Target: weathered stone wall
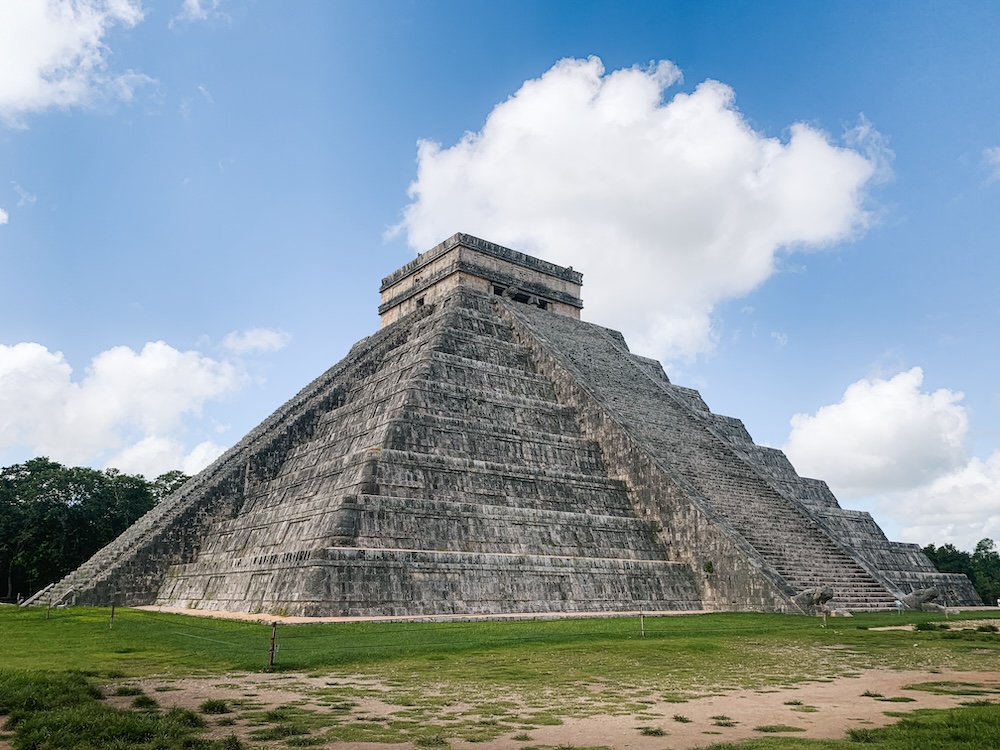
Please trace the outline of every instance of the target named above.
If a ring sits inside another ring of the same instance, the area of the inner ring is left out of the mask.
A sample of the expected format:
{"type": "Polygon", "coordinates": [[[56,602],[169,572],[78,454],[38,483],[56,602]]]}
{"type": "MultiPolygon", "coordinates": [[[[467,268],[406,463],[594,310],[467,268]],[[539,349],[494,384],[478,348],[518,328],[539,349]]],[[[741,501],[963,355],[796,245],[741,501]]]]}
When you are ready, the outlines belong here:
{"type": "Polygon", "coordinates": [[[240,576],[224,567],[214,576],[210,568],[201,565],[190,576],[181,565],[166,582],[159,604],[205,609],[257,611],[305,616],[380,616],[549,612],[600,612],[700,609],[701,603],[691,586],[688,566],[661,561],[576,558],[535,555],[510,555],[353,548],[331,548],[312,552],[305,560],[290,556],[241,564],[240,576]],[[175,580],[184,582],[183,592],[172,588],[175,580]]]}
{"type": "Polygon", "coordinates": [[[558,403],[551,384],[537,372],[529,352],[513,340],[509,325],[498,318],[488,296],[462,288],[427,311],[424,327],[393,352],[390,365],[357,382],[328,430],[323,419],[312,437],[289,452],[283,465],[237,518],[218,523],[198,560],[171,568],[157,602],[210,609],[255,608],[292,613],[364,614],[665,609],[690,609],[702,604],[689,566],[667,563],[653,524],[635,516],[622,483],[609,479],[596,444],[580,436],[572,409],[558,403]],[[368,403],[389,403],[377,419],[362,420],[368,403]],[[287,579],[295,567],[313,583],[298,588],[287,579]],[[343,481],[345,453],[360,470],[343,481]]]}
{"type": "Polygon", "coordinates": [[[782,595],[828,585],[837,591],[835,605],[855,609],[890,607],[892,600],[885,578],[871,571],[828,535],[801,507],[778,491],[721,433],[738,433],[751,443],[740,422],[711,415],[695,392],[670,385],[665,375],[656,374],[648,360],[638,359],[623,348],[621,338],[607,335],[606,330],[576,321],[544,315],[523,306],[500,303],[512,319],[522,321],[525,337],[537,340],[536,358],[550,353],[548,377],[563,385],[561,394],[588,420],[586,433],[599,441],[605,461],[628,482],[631,492],[652,495],[642,503],[648,507],[671,497],[667,507],[659,508],[664,529],[678,528],[682,537],[692,540],[670,539],[671,554],[683,553],[696,566],[710,563],[715,583],[724,580],[724,573],[733,576],[727,590],[718,592],[718,602],[755,602],[762,607],[788,606],[754,598],[758,594],[747,589],[750,574],[764,578],[782,595]],[[706,554],[720,555],[722,543],[739,552],[726,557],[723,565],[705,558],[706,554]],[[726,537],[707,548],[705,541],[713,533],[700,531],[706,524],[726,537]],[[584,410],[577,401],[587,392],[594,406],[584,410]],[[700,525],[691,508],[710,523],[700,525]],[[640,455],[652,470],[637,464],[640,455]]]}
{"type": "MultiPolygon", "coordinates": [[[[533,315],[529,324],[527,311],[510,303],[498,303],[505,317],[513,322],[518,340],[531,350],[539,369],[554,384],[560,402],[573,405],[584,433],[600,445],[602,457],[612,476],[625,482],[629,489],[629,496],[639,516],[655,522],[669,559],[689,564],[703,591],[705,606],[720,609],[755,609],[771,611],[786,611],[794,608],[789,599],[794,592],[760,557],[744,540],[724,529],[726,522],[709,508],[694,503],[677,481],[659,465],[637,436],[609,411],[619,399],[599,393],[586,373],[580,372],[562,352],[560,346],[564,341],[545,320],[533,315]]],[[[594,334],[602,329],[590,327],[590,335],[579,342],[582,357],[593,357],[604,344],[594,334]]],[[[586,333],[588,324],[577,323],[573,328],[586,333]]],[[[638,363],[637,368],[649,368],[647,361],[638,363]]]]}
{"type": "Polygon", "coordinates": [[[465,234],[456,234],[384,279],[381,288],[382,303],[379,308],[382,328],[391,325],[420,306],[439,302],[460,286],[487,294],[493,294],[496,286],[502,289],[515,288],[532,296],[551,312],[578,318],[582,303],[579,296],[582,277],[579,273],[465,234]]]}
{"type": "Polygon", "coordinates": [[[407,325],[380,332],[357,343],[346,358],[319,377],[233,447],[171,496],[162,501],[117,538],[47,592],[36,604],[70,601],[79,604],[109,605],[113,601],[124,605],[152,604],[169,565],[187,563],[198,557],[204,544],[211,542],[210,528],[216,523],[239,516],[246,499],[254,496],[284,462],[288,453],[312,435],[323,416],[342,406],[353,379],[364,373],[377,372],[387,354],[405,343],[414,330],[418,330],[426,314],[412,316],[407,325]]]}

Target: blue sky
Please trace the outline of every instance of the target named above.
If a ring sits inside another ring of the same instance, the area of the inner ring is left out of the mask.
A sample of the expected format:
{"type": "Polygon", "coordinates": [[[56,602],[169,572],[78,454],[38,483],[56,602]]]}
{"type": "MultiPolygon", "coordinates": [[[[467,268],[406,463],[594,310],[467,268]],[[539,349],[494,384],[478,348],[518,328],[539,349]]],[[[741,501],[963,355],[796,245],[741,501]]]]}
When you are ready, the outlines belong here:
{"type": "Polygon", "coordinates": [[[455,231],[468,232],[583,271],[585,318],[623,330],[635,350],[663,360],[674,382],[698,388],[714,411],[743,419],[756,441],[785,449],[802,474],[827,479],[846,507],[870,510],[892,538],[970,548],[982,537],[1000,538],[1000,294],[1000,210],[1000,9],[994,3],[370,2],[210,0],[2,0],[0,17],[0,461],[5,466],[34,456],[154,475],[171,468],[199,469],[377,328],[378,285],[382,277],[455,231]]]}

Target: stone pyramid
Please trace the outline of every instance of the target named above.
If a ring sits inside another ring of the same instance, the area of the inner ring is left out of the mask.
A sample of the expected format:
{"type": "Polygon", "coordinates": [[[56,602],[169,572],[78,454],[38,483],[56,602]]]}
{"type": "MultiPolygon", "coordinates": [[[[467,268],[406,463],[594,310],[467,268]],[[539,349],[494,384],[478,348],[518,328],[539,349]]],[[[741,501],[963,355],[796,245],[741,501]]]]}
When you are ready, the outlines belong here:
{"type": "Polygon", "coordinates": [[[980,603],[966,577],[938,573],[917,546],[889,542],[867,513],[841,509],[824,482],[799,477],[781,451],[756,445],[738,420],[711,413],[696,391],[671,384],[658,362],[631,354],[620,333],[580,320],[582,274],[459,233],[382,280],[381,328],[208,467],[81,567],[36,598],[36,603],[159,605],[282,614],[351,616],[696,610],[804,611],[811,590],[833,589],[832,606],[853,610],[886,609],[910,591],[935,585],[948,605],[980,603]]]}

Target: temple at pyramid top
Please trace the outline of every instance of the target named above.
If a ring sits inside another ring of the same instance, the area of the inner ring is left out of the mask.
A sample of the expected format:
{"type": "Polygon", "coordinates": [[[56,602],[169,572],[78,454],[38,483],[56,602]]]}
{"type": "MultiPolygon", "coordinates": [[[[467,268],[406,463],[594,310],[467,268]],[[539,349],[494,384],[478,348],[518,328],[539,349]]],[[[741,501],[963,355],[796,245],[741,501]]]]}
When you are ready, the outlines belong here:
{"type": "Polygon", "coordinates": [[[432,304],[451,293],[459,285],[489,294],[507,297],[515,301],[578,319],[583,305],[580,296],[582,274],[572,269],[556,265],[467,234],[457,233],[382,280],[379,312],[383,328],[426,304],[432,304]]]}

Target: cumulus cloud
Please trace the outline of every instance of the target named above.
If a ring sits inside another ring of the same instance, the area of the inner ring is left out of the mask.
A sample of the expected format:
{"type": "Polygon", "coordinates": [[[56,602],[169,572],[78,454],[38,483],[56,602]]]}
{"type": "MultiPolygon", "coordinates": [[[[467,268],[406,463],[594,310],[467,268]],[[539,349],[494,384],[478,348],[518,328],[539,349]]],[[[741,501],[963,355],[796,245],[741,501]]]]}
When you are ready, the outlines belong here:
{"type": "Polygon", "coordinates": [[[151,79],[133,71],[112,74],[108,69],[109,52],[104,38],[114,26],[133,27],[144,19],[139,0],[6,0],[0,4],[0,120],[18,127],[21,115],[54,107],[67,107],[89,103],[102,97],[129,100],[138,86],[148,83],[151,79]]]}
{"type": "Polygon", "coordinates": [[[990,172],[989,181],[995,181],[1000,180],[1000,147],[986,148],[983,153],[983,158],[986,165],[990,172]]]}
{"type": "Polygon", "coordinates": [[[814,415],[797,414],[791,418],[792,429],[784,450],[800,474],[825,479],[838,496],[859,497],[920,487],[964,465],[967,458],[964,445],[968,424],[966,410],[960,403],[964,394],[942,388],[932,393],[922,392],[923,370],[915,367],[886,380],[879,378],[863,379],[849,386],[839,403],[822,407],[814,415]]]}
{"type": "Polygon", "coordinates": [[[480,132],[470,132],[450,148],[427,140],[419,142],[417,176],[409,191],[411,199],[398,226],[414,249],[424,250],[460,230],[584,271],[586,316],[623,330],[636,350],[662,358],[689,357],[712,347],[711,313],[718,302],[746,294],[774,273],[776,254],[783,249],[813,249],[853,237],[865,230],[872,219],[865,207],[868,187],[887,161],[876,132],[866,120],[851,136],[854,147],[835,146],[825,134],[806,124],[792,124],[784,141],[755,132],[736,107],[733,89],[713,80],[702,82],[694,91],[665,98],[665,91],[680,80],[680,72],[670,61],[606,73],[599,58],[562,60],[538,79],[526,81],[509,99],[494,108],[480,132]]]}
{"type": "Polygon", "coordinates": [[[222,345],[227,350],[239,355],[257,352],[270,352],[277,351],[285,347],[291,339],[291,335],[283,331],[265,328],[255,328],[242,332],[232,331],[223,338],[222,345]]]}
{"type": "Polygon", "coordinates": [[[7,224],[9,220],[9,216],[8,212],[1,208],[0,209],[0,225],[7,224]]]}
{"type": "Polygon", "coordinates": [[[114,455],[105,462],[105,467],[114,467],[126,473],[139,474],[152,478],[173,469],[179,469],[188,475],[194,475],[203,469],[223,453],[225,448],[210,441],[202,442],[188,452],[185,447],[178,439],[161,436],[147,436],[114,455]]]}
{"type": "Polygon", "coordinates": [[[923,372],[918,366],[888,379],[874,378],[861,380],[848,387],[839,403],[822,407],[814,415],[798,414],[791,419],[792,429],[784,450],[800,474],[826,480],[840,500],[847,499],[849,507],[863,505],[898,527],[902,540],[926,545],[950,543],[970,551],[980,539],[1000,535],[1000,451],[995,451],[986,461],[967,455],[968,418],[961,393],[945,389],[922,391],[923,372]]]}
{"type": "Polygon", "coordinates": [[[977,542],[983,538],[1000,539],[1000,449],[992,453],[986,461],[976,458],[952,472],[935,480],[929,485],[910,492],[886,498],[880,505],[888,511],[894,506],[904,509],[902,539],[924,545],[951,543],[964,550],[973,550],[977,542]]]}
{"type": "Polygon", "coordinates": [[[176,436],[183,431],[185,418],[201,416],[203,405],[239,390],[245,381],[233,363],[214,360],[193,351],[179,351],[161,341],[148,343],[138,352],[122,345],[94,356],[83,378],[74,381],[72,368],[61,352],[52,352],[38,343],[21,343],[10,346],[0,345],[0,451],[22,446],[67,464],[94,464],[115,453],[123,459],[123,470],[141,466],[154,475],[179,466],[193,466],[221,450],[216,446],[201,446],[186,454],[176,436]]]}

